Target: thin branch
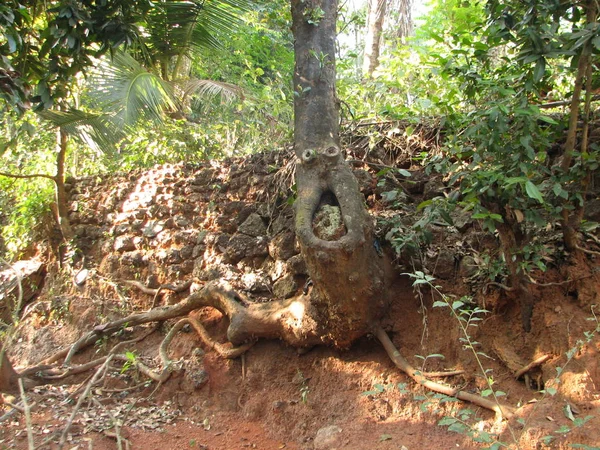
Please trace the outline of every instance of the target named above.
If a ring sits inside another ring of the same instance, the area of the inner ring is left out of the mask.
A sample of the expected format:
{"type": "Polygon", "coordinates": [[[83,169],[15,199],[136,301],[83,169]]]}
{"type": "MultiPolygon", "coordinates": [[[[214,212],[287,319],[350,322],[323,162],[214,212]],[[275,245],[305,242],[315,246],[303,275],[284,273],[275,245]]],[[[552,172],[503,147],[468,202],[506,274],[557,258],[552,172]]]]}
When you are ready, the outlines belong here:
{"type": "Polygon", "coordinates": [[[77,402],[71,415],[68,420],[66,425],[61,435],[59,442],[59,449],[62,450],[66,442],[67,435],[69,430],[72,425],[74,419],[82,404],[85,399],[89,394],[94,384],[96,383],[107,368],[110,362],[114,357],[116,355],[110,355],[106,360],[102,366],[98,369],[88,384],[84,392],[80,397],[77,402]]]}
{"type": "Polygon", "coordinates": [[[50,180],[54,182],[56,181],[55,177],[50,175],[44,174],[28,174],[24,175],[20,174],[14,174],[2,172],[0,172],[0,176],[3,176],[8,178],[23,179],[41,178],[45,178],[50,180]]]}
{"type": "Polygon", "coordinates": [[[28,446],[29,450],[35,450],[33,435],[31,416],[31,412],[29,404],[28,404],[23,383],[22,377],[18,382],[21,398],[23,405],[24,413],[26,422],[27,432],[28,446]]]}
{"type": "MultiPolygon", "coordinates": [[[[564,100],[562,101],[556,101],[537,105],[538,108],[547,109],[557,107],[570,105],[572,102],[572,100],[564,100]]],[[[595,96],[591,97],[590,102],[600,100],[600,95],[593,95],[595,96]]]]}

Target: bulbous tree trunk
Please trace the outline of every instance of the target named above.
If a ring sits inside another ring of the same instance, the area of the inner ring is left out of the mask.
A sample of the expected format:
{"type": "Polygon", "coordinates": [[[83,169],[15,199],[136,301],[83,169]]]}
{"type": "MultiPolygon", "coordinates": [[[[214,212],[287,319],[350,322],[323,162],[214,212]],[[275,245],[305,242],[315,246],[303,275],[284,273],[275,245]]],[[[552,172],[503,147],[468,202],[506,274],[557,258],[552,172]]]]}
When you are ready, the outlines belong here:
{"type": "Polygon", "coordinates": [[[295,103],[295,127],[294,142],[297,159],[296,172],[297,197],[296,204],[296,233],[314,285],[310,301],[316,315],[315,320],[323,326],[321,340],[339,347],[346,347],[359,337],[370,331],[385,309],[383,263],[374,249],[372,222],[368,215],[356,180],[340,149],[338,101],[335,86],[336,79],[335,52],[337,1],[292,0],[292,14],[296,64],[294,73],[295,103]]]}

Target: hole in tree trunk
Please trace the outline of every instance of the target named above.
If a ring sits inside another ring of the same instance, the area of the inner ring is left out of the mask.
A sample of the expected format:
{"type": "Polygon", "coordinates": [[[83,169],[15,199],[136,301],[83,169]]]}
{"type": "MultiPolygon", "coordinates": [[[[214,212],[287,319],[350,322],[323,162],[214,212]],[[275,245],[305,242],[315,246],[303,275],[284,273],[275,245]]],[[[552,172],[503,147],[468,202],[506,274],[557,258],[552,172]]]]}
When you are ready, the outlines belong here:
{"type": "Polygon", "coordinates": [[[347,230],[342,217],[342,212],[336,197],[331,191],[327,191],[322,194],[318,207],[313,215],[312,225],[313,233],[320,239],[328,241],[334,241],[339,239],[347,233],[347,230]]]}

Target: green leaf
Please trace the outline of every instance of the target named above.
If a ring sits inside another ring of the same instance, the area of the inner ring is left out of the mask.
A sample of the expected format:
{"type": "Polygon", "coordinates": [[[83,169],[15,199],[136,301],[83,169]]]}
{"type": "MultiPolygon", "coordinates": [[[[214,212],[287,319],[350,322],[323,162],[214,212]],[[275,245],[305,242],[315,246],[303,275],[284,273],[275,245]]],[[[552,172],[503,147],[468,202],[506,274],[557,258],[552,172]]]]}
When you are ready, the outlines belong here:
{"type": "Polygon", "coordinates": [[[534,82],[538,82],[544,77],[545,73],[546,66],[546,62],[545,58],[542,57],[537,60],[533,74],[534,82]]]}
{"type": "Polygon", "coordinates": [[[403,176],[407,177],[411,177],[413,175],[410,172],[404,169],[397,169],[398,173],[402,175],[403,176]]]}
{"type": "Polygon", "coordinates": [[[526,192],[529,197],[538,201],[543,204],[544,202],[542,195],[537,186],[530,181],[527,181],[525,185],[526,192]]]}
{"type": "Polygon", "coordinates": [[[573,422],[575,421],[575,417],[574,416],[571,408],[569,404],[566,404],[564,408],[563,409],[566,419],[567,418],[573,422]]]}
{"type": "Polygon", "coordinates": [[[559,123],[550,117],[543,115],[541,115],[537,117],[540,120],[550,124],[556,125],[559,123]]]}
{"type": "Polygon", "coordinates": [[[453,310],[457,310],[459,308],[464,305],[464,302],[457,300],[452,303],[452,308],[453,310]]]}
{"type": "Polygon", "coordinates": [[[482,390],[481,395],[483,397],[487,397],[493,394],[493,391],[491,389],[487,389],[483,391],[482,390]]]}
{"type": "Polygon", "coordinates": [[[441,301],[435,301],[432,306],[435,308],[436,307],[446,307],[449,305],[445,302],[441,301]]]}
{"type": "Polygon", "coordinates": [[[391,440],[392,438],[392,436],[388,434],[382,434],[379,439],[379,442],[391,440]]]}
{"type": "Polygon", "coordinates": [[[545,392],[552,396],[556,395],[557,391],[557,389],[550,387],[546,387],[545,392]]]}
{"type": "Polygon", "coordinates": [[[436,424],[439,426],[448,426],[453,424],[458,421],[457,420],[457,419],[453,417],[444,417],[436,424]]]}

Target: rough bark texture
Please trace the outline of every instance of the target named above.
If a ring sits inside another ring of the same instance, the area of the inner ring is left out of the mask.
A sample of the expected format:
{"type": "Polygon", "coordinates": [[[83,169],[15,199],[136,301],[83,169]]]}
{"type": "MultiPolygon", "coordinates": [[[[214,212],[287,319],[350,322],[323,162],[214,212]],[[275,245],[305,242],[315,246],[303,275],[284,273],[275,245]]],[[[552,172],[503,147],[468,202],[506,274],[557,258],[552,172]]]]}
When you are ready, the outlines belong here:
{"type": "Polygon", "coordinates": [[[367,24],[367,34],[365,40],[365,46],[363,64],[363,76],[367,78],[371,77],[375,69],[379,65],[380,45],[381,37],[386,10],[387,0],[369,0],[367,24]]]}
{"type": "Polygon", "coordinates": [[[371,222],[366,211],[355,177],[342,155],[339,146],[339,126],[338,103],[335,91],[335,31],[337,11],[337,1],[306,1],[294,0],[292,4],[293,27],[296,59],[294,84],[297,94],[295,104],[295,150],[297,157],[296,180],[298,195],[296,202],[296,233],[314,285],[306,311],[311,313],[323,342],[346,348],[357,338],[369,332],[385,307],[382,262],[374,250],[371,222]]]}
{"type": "Polygon", "coordinates": [[[54,178],[55,186],[55,195],[56,205],[55,218],[63,236],[64,241],[67,242],[72,239],[73,235],[68,216],[69,216],[67,195],[65,187],[65,163],[68,141],[68,135],[62,130],[57,132],[57,171],[54,178]]]}
{"type": "Polygon", "coordinates": [[[412,7],[412,0],[397,0],[398,22],[397,35],[403,44],[407,43],[406,42],[407,38],[413,34],[412,7]]]}

